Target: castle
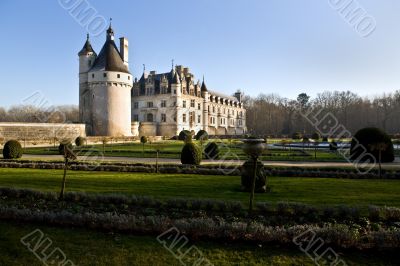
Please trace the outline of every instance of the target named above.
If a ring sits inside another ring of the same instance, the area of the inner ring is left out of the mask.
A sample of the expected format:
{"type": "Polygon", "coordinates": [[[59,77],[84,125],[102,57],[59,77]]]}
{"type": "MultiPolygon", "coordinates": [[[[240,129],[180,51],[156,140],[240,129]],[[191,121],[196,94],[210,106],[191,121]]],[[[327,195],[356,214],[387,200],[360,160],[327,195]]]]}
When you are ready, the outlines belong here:
{"type": "Polygon", "coordinates": [[[121,37],[119,51],[114,41],[114,32],[111,25],[106,32],[106,41],[98,56],[91,45],[88,34],[85,44],[79,53],[79,110],[80,122],[86,124],[86,134],[94,136],[166,136],[170,137],[178,135],[180,131],[185,130],[194,131],[205,130],[211,135],[240,135],[246,133],[246,111],[243,105],[242,95],[239,91],[233,96],[228,96],[209,90],[204,82],[196,81],[195,77],[188,68],[181,66],[173,66],[170,72],[158,74],[152,70],[148,75],[145,71],[140,79],[134,79],[129,70],[128,53],[128,39],[121,37]]]}

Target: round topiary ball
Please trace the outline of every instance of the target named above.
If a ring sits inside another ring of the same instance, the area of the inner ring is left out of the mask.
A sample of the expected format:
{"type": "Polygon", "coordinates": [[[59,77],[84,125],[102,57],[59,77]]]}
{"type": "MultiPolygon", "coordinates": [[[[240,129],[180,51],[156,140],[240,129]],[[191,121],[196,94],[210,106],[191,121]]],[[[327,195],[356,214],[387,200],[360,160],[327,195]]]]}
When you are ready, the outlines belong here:
{"type": "Polygon", "coordinates": [[[66,149],[72,150],[73,148],[72,144],[70,143],[60,143],[59,148],[58,146],[58,150],[59,154],[64,156],[65,154],[65,149],[68,148],[66,149]]]}
{"type": "Polygon", "coordinates": [[[220,152],[219,147],[215,142],[211,142],[207,144],[204,150],[205,157],[206,159],[210,159],[215,160],[219,158],[220,152]]]}
{"type": "Polygon", "coordinates": [[[186,140],[187,136],[188,136],[190,135],[191,137],[191,132],[187,130],[182,130],[179,134],[178,139],[184,141],[186,140]]]}
{"type": "Polygon", "coordinates": [[[3,149],[3,158],[6,159],[17,159],[22,157],[22,154],[23,152],[21,144],[16,140],[10,140],[6,142],[3,149]]]}
{"type": "Polygon", "coordinates": [[[296,132],[292,135],[292,139],[297,140],[299,140],[303,137],[301,133],[300,132],[296,132]]]}
{"type": "Polygon", "coordinates": [[[197,141],[198,140],[202,140],[205,141],[209,139],[209,137],[208,133],[204,130],[200,130],[200,132],[199,130],[195,137],[197,141]]]}
{"type": "Polygon", "coordinates": [[[311,137],[313,140],[319,140],[320,138],[320,134],[318,132],[314,132],[311,137]]]}
{"type": "Polygon", "coordinates": [[[185,140],[189,137],[187,136],[192,136],[192,133],[188,130],[182,130],[179,134],[178,139],[183,141],[187,141],[185,140]]]}
{"type": "Polygon", "coordinates": [[[140,141],[143,145],[144,144],[148,142],[148,138],[146,136],[142,136],[140,139],[140,141]]]}
{"type": "Polygon", "coordinates": [[[385,144],[386,148],[381,151],[381,162],[394,162],[394,151],[393,144],[390,137],[385,132],[378,128],[369,127],[371,128],[364,128],[358,131],[353,137],[351,142],[350,155],[350,159],[354,161],[358,161],[362,162],[370,160],[370,156],[366,153],[370,153],[375,159],[378,163],[379,154],[379,150],[375,149],[374,146],[379,143],[385,144]]]}
{"type": "Polygon", "coordinates": [[[75,145],[79,147],[83,146],[85,143],[85,138],[80,136],[78,136],[75,140],[75,145]]]}
{"type": "MultiPolygon", "coordinates": [[[[243,165],[241,171],[241,181],[242,189],[246,191],[250,191],[251,190],[252,180],[254,176],[254,163],[253,159],[248,159],[243,165]]],[[[262,192],[266,192],[267,174],[264,167],[263,163],[261,161],[257,160],[256,167],[256,175],[255,192],[262,193],[262,192]]]]}
{"type": "Polygon", "coordinates": [[[192,142],[187,142],[184,146],[181,152],[181,163],[183,164],[198,165],[201,163],[202,155],[200,148],[195,144],[192,142]]]}
{"type": "Polygon", "coordinates": [[[337,142],[333,141],[329,144],[329,148],[331,151],[335,151],[338,150],[338,146],[337,142]]]}

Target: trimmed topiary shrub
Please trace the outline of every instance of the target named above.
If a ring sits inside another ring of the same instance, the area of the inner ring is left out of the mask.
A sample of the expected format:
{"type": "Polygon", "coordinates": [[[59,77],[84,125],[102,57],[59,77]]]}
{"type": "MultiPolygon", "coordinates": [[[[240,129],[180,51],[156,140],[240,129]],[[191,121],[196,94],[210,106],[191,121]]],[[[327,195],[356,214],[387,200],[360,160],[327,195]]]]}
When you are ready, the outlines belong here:
{"type": "Polygon", "coordinates": [[[313,140],[319,140],[320,138],[320,134],[318,132],[314,132],[311,137],[313,140]]]}
{"type": "Polygon", "coordinates": [[[21,144],[16,140],[10,140],[6,142],[3,149],[3,158],[6,159],[17,159],[22,157],[22,152],[23,152],[21,144]]]}
{"type": "MultiPolygon", "coordinates": [[[[241,172],[241,180],[242,190],[246,191],[250,191],[251,187],[252,179],[254,175],[254,162],[251,158],[243,164],[241,172]]],[[[257,160],[256,180],[255,187],[255,192],[260,193],[266,192],[267,172],[266,172],[263,164],[261,161],[257,160]]]]}
{"type": "Polygon", "coordinates": [[[144,144],[148,142],[148,138],[146,136],[142,136],[140,139],[140,141],[143,145],[144,144]]]}
{"type": "Polygon", "coordinates": [[[79,147],[83,146],[85,143],[85,138],[80,136],[78,136],[75,140],[75,145],[79,147]]]}
{"type": "Polygon", "coordinates": [[[204,140],[204,141],[209,139],[209,137],[208,133],[204,130],[200,130],[200,132],[199,130],[195,137],[196,140],[204,140]]]}
{"type": "Polygon", "coordinates": [[[219,152],[219,147],[215,142],[211,142],[207,144],[204,150],[205,157],[206,159],[210,159],[214,160],[219,159],[220,151],[219,152]]]}
{"type": "Polygon", "coordinates": [[[358,131],[353,137],[351,142],[350,155],[351,160],[356,161],[361,161],[361,162],[370,160],[370,156],[366,155],[369,153],[375,158],[376,162],[378,162],[379,155],[379,151],[377,149],[373,149],[372,146],[378,143],[382,143],[386,145],[385,149],[381,151],[381,162],[394,162],[394,151],[393,144],[389,136],[385,132],[378,128],[370,128],[364,128],[358,131]]]}
{"type": "Polygon", "coordinates": [[[184,141],[186,140],[187,136],[192,135],[190,131],[186,130],[182,130],[179,134],[178,139],[184,141]]]}
{"type": "Polygon", "coordinates": [[[329,145],[329,149],[332,151],[336,151],[338,148],[337,143],[334,141],[332,141],[329,145]]]}
{"type": "Polygon", "coordinates": [[[182,164],[199,165],[201,162],[202,157],[202,153],[199,147],[192,142],[187,142],[184,146],[181,152],[181,162],[182,164]]]}
{"type": "Polygon", "coordinates": [[[292,135],[292,139],[299,140],[302,138],[302,134],[300,132],[296,132],[292,135]]]}
{"type": "Polygon", "coordinates": [[[70,143],[60,143],[59,148],[58,146],[58,150],[59,154],[64,156],[64,152],[65,148],[69,148],[67,149],[72,150],[73,148],[72,144],[70,143]]]}

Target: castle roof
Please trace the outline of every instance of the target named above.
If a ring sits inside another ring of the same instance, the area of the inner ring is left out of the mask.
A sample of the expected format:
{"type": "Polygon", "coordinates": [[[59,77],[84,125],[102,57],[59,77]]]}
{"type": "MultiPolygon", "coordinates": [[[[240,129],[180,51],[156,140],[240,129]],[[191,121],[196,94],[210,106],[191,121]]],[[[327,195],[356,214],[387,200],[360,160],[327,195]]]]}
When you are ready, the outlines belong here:
{"type": "Polygon", "coordinates": [[[130,74],[128,68],[124,63],[119,51],[113,39],[109,38],[108,38],[103,46],[90,71],[113,71],[126,73],[130,74]]]}
{"type": "Polygon", "coordinates": [[[204,92],[208,91],[208,90],[204,81],[204,79],[201,86],[201,91],[204,92]]]}
{"type": "Polygon", "coordinates": [[[236,102],[238,101],[236,97],[232,96],[230,96],[220,93],[213,91],[209,91],[210,93],[210,95],[215,96],[229,100],[231,100],[236,102]]]}
{"type": "Polygon", "coordinates": [[[78,56],[84,55],[90,52],[94,53],[96,56],[96,54],[94,50],[91,45],[91,44],[89,40],[89,34],[87,34],[87,39],[83,47],[78,54],[78,56]]]}

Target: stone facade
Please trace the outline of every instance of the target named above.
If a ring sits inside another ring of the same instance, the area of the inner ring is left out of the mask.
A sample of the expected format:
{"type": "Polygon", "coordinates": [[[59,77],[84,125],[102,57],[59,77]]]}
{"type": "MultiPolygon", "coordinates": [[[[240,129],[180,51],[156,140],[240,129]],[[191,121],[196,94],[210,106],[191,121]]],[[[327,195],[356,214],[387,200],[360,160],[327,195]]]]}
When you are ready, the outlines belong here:
{"type": "Polygon", "coordinates": [[[128,69],[128,42],[126,38],[120,38],[120,51],[116,46],[114,40],[114,33],[111,27],[107,30],[107,39],[98,56],[94,51],[88,39],[79,54],[80,63],[79,76],[79,107],[80,121],[87,125],[87,134],[97,136],[132,136],[131,119],[131,100],[132,76],[128,69]]]}
{"type": "Polygon", "coordinates": [[[139,131],[139,135],[144,135],[155,134],[163,136],[174,136],[178,135],[180,131],[185,130],[193,131],[196,133],[200,130],[205,130],[211,135],[240,135],[246,133],[246,111],[243,105],[241,92],[237,92],[234,97],[225,95],[208,90],[205,82],[196,81],[195,77],[188,68],[181,66],[175,66],[170,72],[159,74],[152,70],[149,74],[144,73],[140,79],[134,81],[132,92],[132,120],[140,122],[139,131]]]}
{"type": "Polygon", "coordinates": [[[170,137],[178,135],[180,131],[185,130],[194,131],[205,130],[211,135],[240,135],[246,133],[246,112],[242,100],[242,95],[239,91],[232,97],[208,90],[203,78],[202,84],[196,79],[189,69],[182,66],[173,67],[170,72],[159,74],[153,71],[148,74],[144,72],[141,78],[133,80],[128,68],[128,42],[126,38],[120,38],[120,49],[117,48],[114,42],[114,33],[110,25],[107,31],[107,39],[98,56],[95,52],[88,39],[79,54],[80,63],[79,70],[79,105],[80,121],[86,124],[86,131],[88,135],[99,136],[143,136],[166,136],[170,137]]]}

